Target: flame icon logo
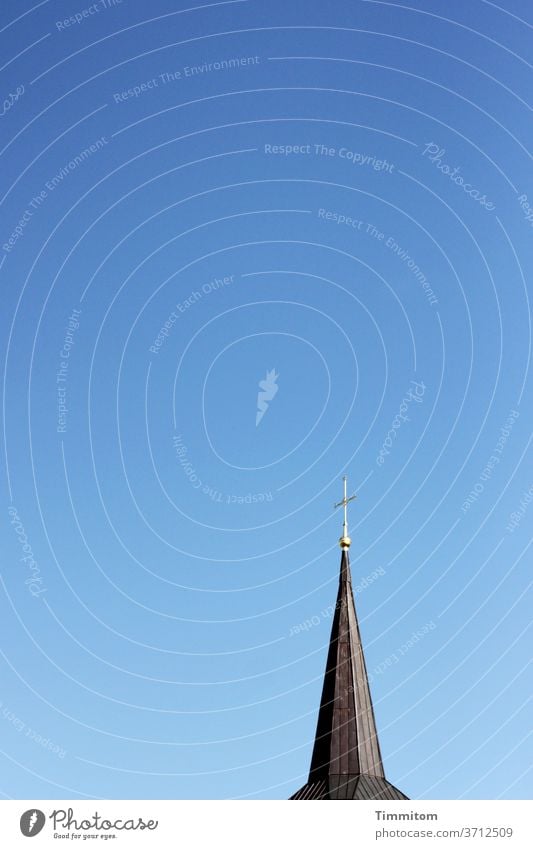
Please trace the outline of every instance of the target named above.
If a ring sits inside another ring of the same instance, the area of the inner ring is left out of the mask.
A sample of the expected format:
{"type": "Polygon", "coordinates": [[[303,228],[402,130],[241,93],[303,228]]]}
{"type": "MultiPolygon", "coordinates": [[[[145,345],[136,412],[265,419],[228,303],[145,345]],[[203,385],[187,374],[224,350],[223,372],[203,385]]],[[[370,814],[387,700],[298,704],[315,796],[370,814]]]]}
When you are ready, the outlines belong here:
{"type": "Polygon", "coordinates": [[[258,426],[268,408],[269,404],[273,399],[278,391],[279,388],[276,382],[279,376],[273,368],[271,371],[267,371],[265,379],[259,381],[259,387],[261,391],[258,393],[257,400],[256,427],[258,426]]]}
{"type": "Polygon", "coordinates": [[[44,813],[37,809],[31,809],[22,814],[20,821],[20,828],[23,835],[27,837],[33,837],[40,833],[45,824],[46,818],[44,813]]]}

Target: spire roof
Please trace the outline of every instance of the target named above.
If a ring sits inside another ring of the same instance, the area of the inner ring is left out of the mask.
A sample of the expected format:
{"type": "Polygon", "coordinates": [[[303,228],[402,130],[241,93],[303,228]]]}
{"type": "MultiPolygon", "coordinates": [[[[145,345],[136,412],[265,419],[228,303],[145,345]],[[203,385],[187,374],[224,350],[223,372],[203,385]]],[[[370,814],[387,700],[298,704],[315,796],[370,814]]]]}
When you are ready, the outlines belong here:
{"type": "Polygon", "coordinates": [[[340,543],[342,549],[338,593],[336,602],[308,783],[293,795],[291,799],[403,799],[407,798],[385,779],[384,772],[353,595],[348,549],[350,543],[347,531],[346,503],[346,479],[344,497],[338,506],[343,505],[345,510],[343,533],[340,543]]]}

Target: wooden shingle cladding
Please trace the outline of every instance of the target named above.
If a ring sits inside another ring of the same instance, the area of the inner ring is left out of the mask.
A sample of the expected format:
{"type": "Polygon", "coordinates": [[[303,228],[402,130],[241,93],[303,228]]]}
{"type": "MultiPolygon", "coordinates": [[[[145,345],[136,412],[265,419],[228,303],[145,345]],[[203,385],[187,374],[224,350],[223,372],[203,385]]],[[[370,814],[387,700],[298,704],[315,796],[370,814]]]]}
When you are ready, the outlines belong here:
{"type": "Polygon", "coordinates": [[[342,551],[338,594],[333,621],[314,745],[308,783],[292,796],[292,800],[319,799],[407,799],[404,795],[385,779],[362,645],[353,596],[348,550],[345,546],[342,551]]]}

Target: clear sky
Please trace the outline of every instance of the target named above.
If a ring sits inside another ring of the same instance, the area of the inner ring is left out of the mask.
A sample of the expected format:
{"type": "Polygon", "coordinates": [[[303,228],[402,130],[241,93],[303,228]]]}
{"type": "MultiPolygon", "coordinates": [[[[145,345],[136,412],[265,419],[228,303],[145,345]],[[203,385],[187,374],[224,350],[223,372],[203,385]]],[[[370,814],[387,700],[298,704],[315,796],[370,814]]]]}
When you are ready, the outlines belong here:
{"type": "Polygon", "coordinates": [[[207,3],[119,0],[3,0],[2,47],[0,318],[3,387],[1,482],[0,793],[7,798],[286,798],[307,779],[338,574],[342,474],[349,475],[352,573],[387,777],[411,798],[526,798],[531,797],[530,694],[531,530],[533,515],[531,332],[533,193],[531,161],[531,6],[528,0],[300,2],[245,0],[207,3]]]}

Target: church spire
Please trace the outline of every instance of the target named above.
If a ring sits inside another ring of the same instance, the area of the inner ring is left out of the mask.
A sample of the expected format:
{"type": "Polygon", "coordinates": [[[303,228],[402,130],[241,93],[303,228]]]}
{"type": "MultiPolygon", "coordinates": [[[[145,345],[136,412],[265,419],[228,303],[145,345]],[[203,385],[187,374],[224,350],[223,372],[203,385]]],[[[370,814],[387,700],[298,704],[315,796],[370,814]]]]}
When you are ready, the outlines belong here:
{"type": "Polygon", "coordinates": [[[385,779],[360,634],[354,602],[348,551],[351,541],[348,534],[347,505],[356,496],[347,497],[347,481],[344,477],[344,497],[335,507],[344,506],[343,534],[340,539],[341,557],[339,584],[331,634],[308,783],[293,795],[291,799],[406,799],[404,795],[385,779]]]}

